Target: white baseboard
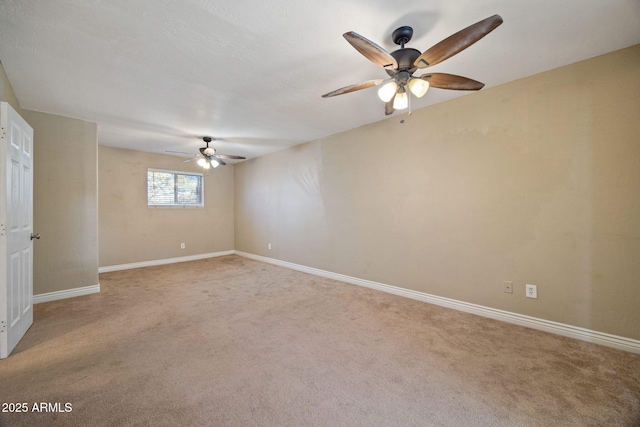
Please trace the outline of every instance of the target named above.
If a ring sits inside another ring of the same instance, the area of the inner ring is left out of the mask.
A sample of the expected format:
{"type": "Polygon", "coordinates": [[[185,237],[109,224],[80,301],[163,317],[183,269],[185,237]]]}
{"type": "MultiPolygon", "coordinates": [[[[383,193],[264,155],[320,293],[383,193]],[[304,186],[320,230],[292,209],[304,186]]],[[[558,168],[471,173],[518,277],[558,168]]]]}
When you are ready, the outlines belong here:
{"type": "Polygon", "coordinates": [[[99,267],[98,272],[103,273],[138,268],[168,264],[197,260],[216,257],[234,254],[235,250],[228,250],[230,251],[225,251],[180,257],[132,263],[111,266],[99,267]]]}
{"type": "Polygon", "coordinates": [[[551,321],[487,307],[407,289],[353,277],[257,255],[238,251],[234,251],[237,255],[256,260],[331,279],[351,284],[365,287],[453,309],[535,329],[630,352],[640,354],[640,341],[636,340],[551,321]]]}
{"type": "Polygon", "coordinates": [[[40,294],[33,296],[33,304],[37,304],[47,302],[63,299],[70,298],[98,293],[100,292],[100,284],[95,285],[71,289],[40,294]]]}

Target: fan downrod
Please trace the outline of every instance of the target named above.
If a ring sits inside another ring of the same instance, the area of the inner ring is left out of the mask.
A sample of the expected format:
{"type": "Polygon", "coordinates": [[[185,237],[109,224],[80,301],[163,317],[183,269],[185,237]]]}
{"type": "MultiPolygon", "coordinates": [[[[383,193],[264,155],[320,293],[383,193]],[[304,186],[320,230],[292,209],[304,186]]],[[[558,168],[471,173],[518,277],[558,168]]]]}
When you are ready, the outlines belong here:
{"type": "Polygon", "coordinates": [[[392,39],[394,43],[401,46],[401,48],[404,48],[404,44],[408,43],[411,39],[413,35],[413,31],[412,27],[408,26],[402,26],[393,31],[392,35],[392,39]]]}

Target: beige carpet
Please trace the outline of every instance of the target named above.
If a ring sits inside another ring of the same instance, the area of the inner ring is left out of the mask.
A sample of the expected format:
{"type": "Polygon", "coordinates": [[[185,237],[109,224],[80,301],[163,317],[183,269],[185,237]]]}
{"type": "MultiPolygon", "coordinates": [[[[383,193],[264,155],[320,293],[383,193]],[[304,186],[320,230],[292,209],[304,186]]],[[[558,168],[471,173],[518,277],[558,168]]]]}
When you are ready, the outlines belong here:
{"type": "Polygon", "coordinates": [[[213,259],[102,274],[100,294],[36,305],[34,324],[11,357],[0,362],[0,402],[28,403],[29,413],[0,413],[0,426],[640,426],[640,356],[471,315],[234,256],[213,259]],[[32,413],[33,403],[57,403],[62,411],[69,402],[72,412],[32,413]]]}

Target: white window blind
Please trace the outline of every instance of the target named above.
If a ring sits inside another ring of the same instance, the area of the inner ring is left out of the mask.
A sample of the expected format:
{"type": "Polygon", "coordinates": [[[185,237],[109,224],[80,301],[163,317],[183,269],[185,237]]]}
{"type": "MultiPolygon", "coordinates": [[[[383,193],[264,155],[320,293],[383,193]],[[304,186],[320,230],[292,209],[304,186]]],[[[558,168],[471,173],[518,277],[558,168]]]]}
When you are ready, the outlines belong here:
{"type": "Polygon", "coordinates": [[[147,180],[147,186],[148,206],[165,206],[200,207],[204,206],[204,183],[202,174],[153,169],[148,169],[147,180]]]}

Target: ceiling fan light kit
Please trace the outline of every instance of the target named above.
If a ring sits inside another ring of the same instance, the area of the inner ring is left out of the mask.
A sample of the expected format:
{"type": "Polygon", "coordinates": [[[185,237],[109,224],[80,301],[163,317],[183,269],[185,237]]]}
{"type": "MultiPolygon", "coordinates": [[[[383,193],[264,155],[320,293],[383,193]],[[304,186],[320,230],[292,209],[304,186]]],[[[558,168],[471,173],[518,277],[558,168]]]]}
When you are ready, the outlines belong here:
{"type": "Polygon", "coordinates": [[[485,84],[465,77],[443,73],[434,73],[424,74],[418,77],[412,76],[415,71],[435,65],[464,50],[488,34],[503,22],[502,18],[498,15],[493,15],[466,28],[443,40],[422,53],[414,48],[405,48],[405,44],[409,42],[413,35],[413,29],[408,26],[398,27],[392,34],[392,39],[400,48],[390,53],[370,40],[354,32],[348,32],[343,35],[348,42],[365,57],[385,70],[391,78],[386,80],[370,80],[365,82],[344,87],[322,95],[324,98],[331,97],[364,89],[384,83],[378,91],[378,96],[385,104],[385,114],[390,115],[396,110],[402,110],[408,108],[410,104],[410,99],[406,89],[418,98],[424,97],[430,87],[452,90],[480,90],[485,84]]]}

